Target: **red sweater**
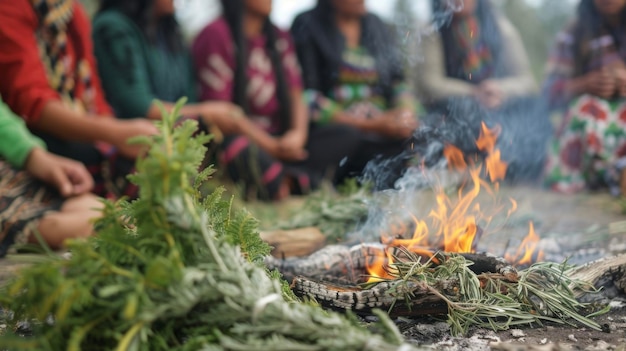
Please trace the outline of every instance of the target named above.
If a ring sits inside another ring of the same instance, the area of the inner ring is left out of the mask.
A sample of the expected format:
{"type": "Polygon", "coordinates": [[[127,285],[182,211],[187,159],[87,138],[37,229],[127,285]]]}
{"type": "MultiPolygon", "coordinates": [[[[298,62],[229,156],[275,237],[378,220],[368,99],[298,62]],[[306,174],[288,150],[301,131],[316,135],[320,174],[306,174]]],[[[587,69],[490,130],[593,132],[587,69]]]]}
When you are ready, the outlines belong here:
{"type": "MultiPolygon", "coordinates": [[[[30,126],[37,122],[46,103],[52,100],[61,100],[60,96],[50,85],[47,78],[44,64],[42,63],[35,34],[39,25],[39,20],[29,0],[0,1],[0,94],[4,100],[14,112],[24,118],[30,126]]],[[[98,76],[91,38],[91,30],[89,20],[82,7],[78,2],[74,0],[73,17],[68,26],[68,30],[78,34],[74,36],[68,35],[67,50],[68,63],[74,72],[76,64],[76,43],[72,40],[79,40],[85,51],[85,57],[91,68],[93,89],[95,95],[92,100],[94,105],[87,108],[100,116],[112,116],[111,109],[105,100],[100,81],[98,76]]],[[[75,95],[80,96],[84,89],[83,83],[76,79],[75,95]]]]}

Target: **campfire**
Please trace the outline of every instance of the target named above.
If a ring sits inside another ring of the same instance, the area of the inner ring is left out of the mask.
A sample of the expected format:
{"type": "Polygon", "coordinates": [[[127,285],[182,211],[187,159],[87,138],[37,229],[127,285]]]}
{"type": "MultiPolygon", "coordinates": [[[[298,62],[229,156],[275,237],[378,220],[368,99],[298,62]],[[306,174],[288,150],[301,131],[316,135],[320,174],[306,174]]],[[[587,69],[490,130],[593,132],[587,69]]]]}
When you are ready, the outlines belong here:
{"type": "Polygon", "coordinates": [[[577,285],[565,277],[567,266],[551,263],[533,264],[543,260],[543,254],[538,248],[539,238],[531,221],[526,236],[513,252],[498,256],[488,253],[477,253],[478,242],[498,233],[502,226],[492,224],[494,218],[504,212],[507,219],[517,208],[516,200],[510,199],[503,206],[498,199],[499,181],[504,179],[507,167],[496,147],[498,130],[483,126],[476,144],[483,157],[471,158],[452,145],[447,145],[443,153],[447,160],[449,171],[466,174],[465,181],[459,186],[455,196],[449,196],[443,187],[435,187],[435,205],[424,220],[408,212],[409,223],[401,219],[391,223],[380,234],[380,242],[367,242],[350,247],[342,245],[329,245],[307,257],[287,259],[269,258],[267,264],[272,268],[276,268],[289,280],[296,295],[315,299],[323,306],[333,309],[350,310],[360,314],[371,314],[376,309],[384,309],[392,316],[447,315],[456,333],[463,333],[471,323],[501,328],[520,323],[539,323],[543,320],[557,321],[560,317],[572,316],[593,328],[599,328],[593,322],[578,315],[576,311],[580,306],[572,296],[571,288],[577,285]],[[488,194],[494,201],[494,211],[488,211],[480,205],[481,194],[488,194]],[[499,320],[502,315],[514,316],[503,322],[499,320]],[[518,272],[517,268],[531,267],[518,272]],[[559,294],[556,299],[550,293],[559,294]]]}

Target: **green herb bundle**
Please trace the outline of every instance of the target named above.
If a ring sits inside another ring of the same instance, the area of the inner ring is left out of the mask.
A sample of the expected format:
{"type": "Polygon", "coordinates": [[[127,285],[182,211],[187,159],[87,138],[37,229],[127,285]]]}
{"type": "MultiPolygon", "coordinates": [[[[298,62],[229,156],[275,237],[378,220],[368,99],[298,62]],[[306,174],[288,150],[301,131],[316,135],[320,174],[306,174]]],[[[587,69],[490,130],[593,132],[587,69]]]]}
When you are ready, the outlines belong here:
{"type": "Polygon", "coordinates": [[[10,312],[9,329],[0,338],[1,347],[14,350],[222,350],[411,350],[410,346],[404,345],[397,329],[382,313],[377,329],[381,334],[375,335],[353,319],[292,300],[288,290],[275,273],[269,274],[260,262],[270,249],[258,236],[255,219],[246,212],[233,213],[230,201],[222,200],[220,190],[202,199],[198,188],[213,170],[198,171],[206,151],[207,135],[196,136],[196,122],[187,121],[173,128],[182,100],[160,125],[162,133],[152,138],[141,138],[136,141],[150,147],[147,156],[137,161],[137,173],[131,178],[140,188],[140,197],[132,202],[107,203],[102,220],[97,223],[97,235],[87,241],[69,242],[71,258],[65,259],[53,254],[24,270],[0,291],[0,306],[10,312]],[[33,336],[17,336],[16,326],[20,321],[29,321],[33,336]]]}
{"type": "Polygon", "coordinates": [[[587,316],[580,315],[583,310],[593,308],[590,304],[581,303],[575,297],[575,291],[595,291],[590,283],[574,279],[570,276],[573,266],[548,262],[537,263],[519,272],[517,278],[512,281],[507,277],[496,273],[475,274],[469,267],[475,263],[460,255],[450,254],[436,254],[437,264],[432,261],[422,262],[420,258],[407,252],[408,258],[393,264],[388,271],[394,278],[394,292],[410,304],[411,295],[402,291],[409,291],[407,284],[425,284],[433,294],[444,300],[448,307],[448,321],[453,335],[465,335],[470,327],[481,327],[496,330],[505,330],[517,325],[541,325],[544,321],[573,325],[580,324],[596,330],[601,330],[600,326],[588,317],[608,311],[608,306],[587,316]],[[441,282],[453,282],[447,286],[442,286],[441,282]]]}
{"type": "Polygon", "coordinates": [[[341,194],[337,195],[330,191],[320,191],[308,197],[307,201],[290,216],[289,219],[279,222],[276,226],[277,229],[294,229],[313,226],[318,228],[327,238],[328,242],[333,243],[345,241],[347,234],[356,230],[358,225],[366,220],[372,199],[368,186],[362,187],[356,185],[356,180],[351,179],[341,188],[341,194]]]}

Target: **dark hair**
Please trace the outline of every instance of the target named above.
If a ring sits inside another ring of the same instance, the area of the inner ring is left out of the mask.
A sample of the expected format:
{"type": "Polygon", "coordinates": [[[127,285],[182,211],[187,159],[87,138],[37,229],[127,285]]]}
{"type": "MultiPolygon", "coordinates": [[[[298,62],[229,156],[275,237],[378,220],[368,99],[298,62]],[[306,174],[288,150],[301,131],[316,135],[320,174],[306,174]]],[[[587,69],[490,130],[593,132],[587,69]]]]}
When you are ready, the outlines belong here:
{"type": "Polygon", "coordinates": [[[625,43],[620,43],[621,37],[617,32],[617,30],[623,30],[626,23],[626,7],[622,10],[620,28],[616,30],[609,27],[602,16],[597,9],[593,0],[581,0],[577,9],[577,20],[573,28],[574,43],[573,47],[575,60],[574,67],[575,73],[580,74],[584,73],[588,68],[587,66],[591,59],[591,54],[590,41],[604,34],[612,36],[617,50],[625,43]]]}
{"type": "MultiPolygon", "coordinates": [[[[465,53],[460,52],[459,48],[453,39],[453,31],[450,24],[452,19],[453,14],[448,5],[451,0],[432,0],[432,22],[440,32],[445,54],[445,66],[448,75],[458,78],[465,79],[465,75],[459,69],[465,53]]],[[[502,40],[500,30],[496,18],[495,9],[489,0],[476,0],[476,6],[475,13],[481,28],[482,39],[490,50],[493,58],[495,71],[496,76],[506,75],[507,72],[502,72],[503,66],[500,53],[502,40]]]]}
{"type": "MultiPolygon", "coordinates": [[[[247,102],[247,88],[246,65],[248,54],[243,26],[244,0],[221,0],[222,7],[223,11],[222,15],[228,24],[232,35],[235,52],[235,66],[233,92],[233,102],[238,105],[247,113],[249,109],[247,102]]],[[[262,29],[263,34],[266,40],[266,49],[270,58],[274,72],[277,86],[276,89],[277,98],[279,103],[279,117],[281,132],[283,132],[290,128],[291,101],[288,90],[285,74],[285,70],[278,50],[276,46],[277,38],[276,29],[268,16],[265,22],[262,29]]]]}
{"type": "Polygon", "coordinates": [[[111,9],[115,9],[127,16],[138,26],[151,43],[156,43],[159,37],[163,37],[168,49],[173,52],[178,52],[184,50],[184,42],[180,27],[174,15],[165,16],[155,21],[151,16],[154,0],[100,0],[100,6],[97,15],[103,12],[111,9]]]}
{"type": "MultiPolygon", "coordinates": [[[[376,70],[379,76],[378,86],[389,103],[392,98],[393,94],[391,87],[395,81],[404,79],[404,64],[399,46],[396,42],[396,38],[391,28],[378,17],[370,12],[361,17],[361,34],[360,43],[376,61],[376,70]]],[[[330,72],[333,72],[332,80],[336,80],[338,71],[343,60],[342,55],[345,48],[345,41],[336,24],[335,10],[332,0],[318,0],[314,9],[310,12],[312,20],[307,26],[307,30],[318,32],[314,34],[318,39],[316,44],[319,45],[324,57],[329,63],[330,72]]],[[[295,30],[306,30],[301,28],[295,30]]]]}

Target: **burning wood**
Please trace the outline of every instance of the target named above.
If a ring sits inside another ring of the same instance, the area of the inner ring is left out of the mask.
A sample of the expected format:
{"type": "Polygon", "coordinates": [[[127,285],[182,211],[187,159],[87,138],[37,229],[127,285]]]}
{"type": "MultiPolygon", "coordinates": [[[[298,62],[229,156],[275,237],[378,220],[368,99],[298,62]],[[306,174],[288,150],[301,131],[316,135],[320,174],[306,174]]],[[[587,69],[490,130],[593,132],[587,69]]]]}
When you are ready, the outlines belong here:
{"type": "MultiPolygon", "coordinates": [[[[598,330],[598,324],[577,313],[585,305],[576,301],[572,288],[589,289],[589,286],[568,277],[569,266],[550,263],[535,264],[518,273],[512,264],[518,263],[529,265],[542,256],[537,250],[538,236],[530,222],[529,233],[516,253],[502,258],[475,253],[478,239],[491,233],[490,224],[495,215],[484,212],[477,198],[482,191],[495,196],[499,186],[497,181],[504,178],[507,166],[495,148],[497,132],[483,125],[481,136],[477,142],[478,148],[486,154],[481,167],[466,161],[466,157],[451,145],[443,149],[451,168],[469,173],[469,189],[461,187],[456,198],[451,198],[441,189],[437,189],[436,205],[424,221],[411,214],[412,225],[397,225],[394,230],[381,233],[381,244],[361,244],[350,247],[330,246],[308,257],[285,260],[270,258],[266,262],[270,268],[276,268],[292,281],[291,287],[296,295],[315,299],[323,306],[331,309],[350,310],[360,314],[370,314],[376,309],[385,309],[393,316],[414,316],[428,314],[447,314],[453,333],[465,333],[471,324],[501,330],[517,324],[539,324],[543,321],[570,323],[571,319],[598,330]],[[490,182],[482,178],[482,174],[488,175],[490,182]]],[[[517,209],[517,203],[511,199],[507,216],[517,209]]],[[[496,208],[499,212],[506,207],[496,204],[496,208]]]]}
{"type": "MultiPolygon", "coordinates": [[[[297,296],[314,299],[324,307],[336,310],[349,310],[359,314],[370,314],[376,309],[384,309],[392,316],[447,315],[453,334],[464,334],[471,325],[497,329],[506,329],[518,324],[539,325],[546,321],[571,324],[578,323],[600,331],[600,326],[578,312],[590,306],[575,299],[575,291],[592,291],[593,287],[589,284],[570,277],[571,267],[564,264],[546,263],[535,264],[520,272],[499,258],[483,254],[453,254],[438,252],[423,263],[423,257],[405,251],[406,257],[402,259],[397,258],[387,271],[392,279],[349,285],[331,283],[320,280],[326,272],[323,267],[331,262],[318,261],[325,255],[319,255],[303,266],[322,268],[316,278],[296,276],[290,286],[297,296]]],[[[372,248],[359,246],[350,248],[331,247],[332,256],[349,257],[355,262],[360,263],[371,261],[369,257],[353,258],[358,253],[366,255],[372,248]]],[[[354,264],[349,268],[356,269],[358,264],[354,264]]],[[[290,269],[299,265],[302,259],[290,269]]]]}
{"type": "MultiPolygon", "coordinates": [[[[447,312],[447,306],[444,300],[432,291],[443,291],[450,295],[459,290],[459,280],[442,278],[431,286],[422,281],[411,281],[396,291],[398,287],[396,283],[373,280],[381,283],[367,286],[372,280],[367,271],[373,262],[380,262],[385,246],[374,244],[362,244],[351,247],[336,245],[327,247],[306,258],[283,260],[271,258],[265,260],[270,269],[277,269],[282,272],[286,279],[292,281],[291,288],[297,296],[313,298],[323,306],[331,309],[348,310],[361,314],[369,314],[376,308],[387,310],[392,316],[409,315],[442,314],[447,312]],[[406,295],[411,295],[410,301],[403,300],[406,295]]],[[[473,262],[469,269],[477,275],[489,274],[511,282],[516,282],[518,278],[516,269],[500,258],[486,254],[467,254],[460,255],[473,262]]],[[[420,260],[440,263],[450,258],[447,254],[430,252],[424,249],[424,255],[419,257],[420,260]]],[[[414,254],[396,248],[394,255],[400,262],[408,262],[418,257],[414,254]]],[[[382,265],[388,270],[394,268],[386,263],[382,265]]]]}

